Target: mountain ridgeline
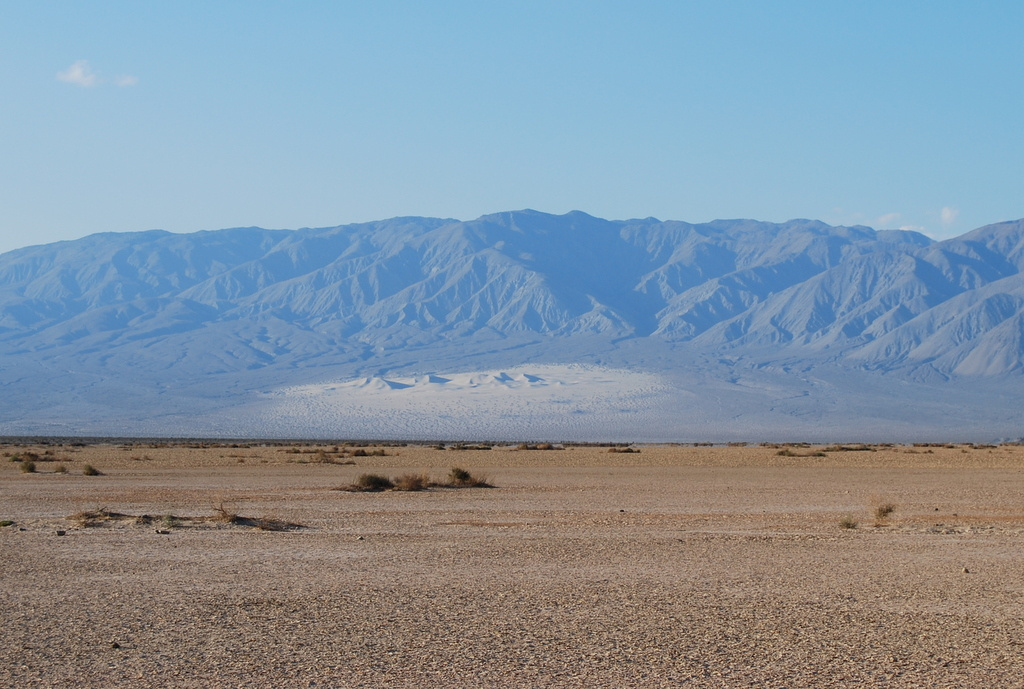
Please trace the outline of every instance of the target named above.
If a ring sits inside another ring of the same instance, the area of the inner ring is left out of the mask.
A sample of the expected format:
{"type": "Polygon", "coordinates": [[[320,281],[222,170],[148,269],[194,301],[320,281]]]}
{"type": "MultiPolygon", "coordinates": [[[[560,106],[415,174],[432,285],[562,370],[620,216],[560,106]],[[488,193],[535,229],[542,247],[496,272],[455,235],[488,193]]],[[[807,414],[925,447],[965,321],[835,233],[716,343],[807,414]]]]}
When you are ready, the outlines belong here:
{"type": "Polygon", "coordinates": [[[26,248],[0,255],[0,346],[8,358],[70,356],[78,362],[120,360],[138,367],[177,368],[185,376],[266,366],[298,368],[317,365],[317,360],[365,362],[381,354],[455,347],[510,349],[525,341],[556,349],[576,338],[606,342],[655,341],[681,356],[690,351],[752,362],[823,362],[880,371],[925,369],[938,376],[989,376],[1020,372],[1024,347],[1024,220],[991,225],[940,243],[915,232],[832,226],[804,219],[777,224],[737,219],[700,224],[652,219],[608,221],[577,212],[559,216],[521,210],[464,221],[409,217],[331,228],[290,231],[249,228],[179,234],[160,231],[94,235],[78,240],[26,248]]]}

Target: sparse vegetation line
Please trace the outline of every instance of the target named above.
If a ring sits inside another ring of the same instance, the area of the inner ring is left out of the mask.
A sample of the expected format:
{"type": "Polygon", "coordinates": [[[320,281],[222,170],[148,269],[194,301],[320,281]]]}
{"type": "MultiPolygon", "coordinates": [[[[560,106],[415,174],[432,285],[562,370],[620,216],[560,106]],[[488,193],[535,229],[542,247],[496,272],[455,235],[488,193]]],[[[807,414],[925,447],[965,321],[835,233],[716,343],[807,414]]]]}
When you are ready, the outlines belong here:
{"type": "Polygon", "coordinates": [[[405,474],[394,479],[380,474],[361,474],[354,483],[338,487],[336,490],[348,492],[377,492],[390,491],[409,492],[424,491],[433,488],[490,488],[495,487],[484,477],[474,476],[467,470],[457,467],[452,467],[446,481],[433,481],[425,474],[405,474]]]}

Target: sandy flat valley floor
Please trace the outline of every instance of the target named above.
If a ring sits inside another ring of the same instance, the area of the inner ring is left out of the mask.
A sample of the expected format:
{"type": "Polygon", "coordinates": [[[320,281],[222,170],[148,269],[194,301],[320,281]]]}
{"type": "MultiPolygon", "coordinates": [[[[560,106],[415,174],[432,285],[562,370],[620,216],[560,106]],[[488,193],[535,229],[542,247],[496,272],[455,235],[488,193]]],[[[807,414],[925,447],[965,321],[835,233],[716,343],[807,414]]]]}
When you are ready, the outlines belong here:
{"type": "Polygon", "coordinates": [[[639,446],[636,453],[610,452],[608,447],[457,449],[296,445],[138,443],[93,445],[8,443],[0,465],[0,687],[561,687],[764,686],[1004,687],[1024,684],[1024,446],[770,447],[639,446]],[[442,484],[456,465],[488,480],[495,488],[434,488],[419,492],[336,491],[364,474],[425,475],[442,484]]]}

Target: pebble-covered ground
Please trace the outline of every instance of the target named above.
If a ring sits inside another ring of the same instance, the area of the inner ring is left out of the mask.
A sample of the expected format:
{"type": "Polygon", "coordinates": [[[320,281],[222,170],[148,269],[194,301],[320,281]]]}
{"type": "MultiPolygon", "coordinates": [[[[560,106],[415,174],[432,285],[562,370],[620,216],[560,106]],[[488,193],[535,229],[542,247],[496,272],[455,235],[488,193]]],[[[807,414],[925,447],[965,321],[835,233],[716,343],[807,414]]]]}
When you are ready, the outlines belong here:
{"type": "Polygon", "coordinates": [[[522,687],[819,686],[968,687],[1017,686],[1024,675],[1024,447],[761,447],[640,446],[637,452],[610,452],[608,447],[467,450],[403,447],[136,444],[0,446],[0,626],[0,687],[522,687]],[[366,472],[436,484],[421,492],[349,490],[366,472]],[[489,482],[494,488],[447,486],[453,465],[489,482]]]}

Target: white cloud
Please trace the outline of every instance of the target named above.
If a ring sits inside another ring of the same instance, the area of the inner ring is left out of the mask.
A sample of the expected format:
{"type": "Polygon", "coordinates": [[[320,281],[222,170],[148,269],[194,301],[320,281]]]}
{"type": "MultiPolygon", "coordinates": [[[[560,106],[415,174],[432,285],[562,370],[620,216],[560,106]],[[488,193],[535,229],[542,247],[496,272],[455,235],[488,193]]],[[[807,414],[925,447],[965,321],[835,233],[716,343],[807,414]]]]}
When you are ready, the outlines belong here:
{"type": "MultiPolygon", "coordinates": [[[[97,86],[106,83],[110,83],[110,79],[103,79],[92,69],[87,60],[79,60],[65,70],[58,72],[56,76],[59,81],[76,85],[85,88],[97,86]]],[[[113,83],[120,87],[132,87],[139,83],[138,77],[126,74],[120,75],[113,79],[113,83]]]]}
{"type": "Polygon", "coordinates": [[[896,212],[892,212],[880,216],[876,221],[876,225],[883,228],[890,227],[898,223],[901,218],[901,213],[896,212]]]}
{"type": "Polygon", "coordinates": [[[907,224],[899,226],[899,230],[907,231],[911,231],[920,233],[927,234],[927,227],[916,225],[907,224]]]}
{"type": "Polygon", "coordinates": [[[959,209],[947,206],[942,208],[941,213],[941,221],[944,226],[951,225],[957,218],[959,214],[959,209]]]}
{"type": "Polygon", "coordinates": [[[89,65],[87,60],[79,60],[73,64],[67,69],[57,73],[56,77],[60,81],[77,85],[84,88],[96,86],[98,82],[98,78],[89,65]]]}

